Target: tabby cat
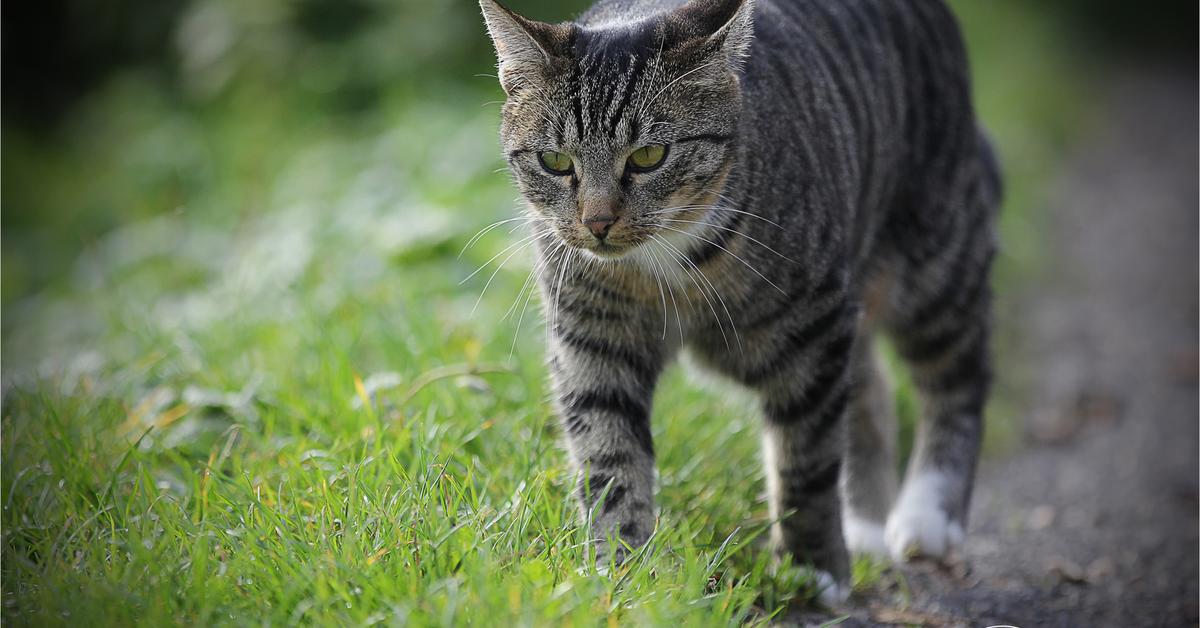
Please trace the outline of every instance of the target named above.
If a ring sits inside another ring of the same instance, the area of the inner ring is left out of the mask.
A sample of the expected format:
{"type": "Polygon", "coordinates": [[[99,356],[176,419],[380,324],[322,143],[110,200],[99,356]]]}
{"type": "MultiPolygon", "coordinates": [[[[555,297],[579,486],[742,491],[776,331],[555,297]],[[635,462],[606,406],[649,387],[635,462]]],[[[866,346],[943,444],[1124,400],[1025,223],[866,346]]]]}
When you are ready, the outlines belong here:
{"type": "Polygon", "coordinates": [[[973,113],[966,57],[956,20],[941,0],[601,0],[573,23],[546,24],[523,17],[490,0],[479,0],[499,61],[499,80],[506,96],[499,133],[507,163],[526,201],[546,319],[554,399],[573,464],[579,471],[578,496],[602,560],[618,560],[647,540],[655,525],[655,466],[650,421],[652,396],[659,373],[679,352],[751,390],[761,402],[763,446],[774,549],[818,570],[827,603],[840,602],[848,592],[848,550],[889,555],[894,559],[942,558],[962,542],[982,431],[981,415],[989,385],[990,270],[1000,186],[997,164],[973,113]],[[914,376],[924,413],[903,487],[897,493],[894,416],[872,343],[876,331],[888,335],[914,376]]]}

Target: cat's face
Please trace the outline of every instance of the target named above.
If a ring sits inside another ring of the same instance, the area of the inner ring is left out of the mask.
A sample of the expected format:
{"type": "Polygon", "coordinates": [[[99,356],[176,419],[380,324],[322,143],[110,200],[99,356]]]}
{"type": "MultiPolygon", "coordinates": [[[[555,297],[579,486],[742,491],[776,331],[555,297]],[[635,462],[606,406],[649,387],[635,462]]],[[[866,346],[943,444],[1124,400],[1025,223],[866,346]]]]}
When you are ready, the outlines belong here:
{"type": "Polygon", "coordinates": [[[525,20],[487,0],[481,1],[500,59],[500,80],[508,96],[502,112],[501,139],[510,170],[538,220],[566,244],[604,258],[617,258],[657,235],[686,229],[713,205],[732,162],[741,100],[736,65],[749,39],[748,5],[741,1],[699,3],[703,12],[689,5],[677,11],[629,23],[586,28],[571,24],[548,25],[525,20]]]}

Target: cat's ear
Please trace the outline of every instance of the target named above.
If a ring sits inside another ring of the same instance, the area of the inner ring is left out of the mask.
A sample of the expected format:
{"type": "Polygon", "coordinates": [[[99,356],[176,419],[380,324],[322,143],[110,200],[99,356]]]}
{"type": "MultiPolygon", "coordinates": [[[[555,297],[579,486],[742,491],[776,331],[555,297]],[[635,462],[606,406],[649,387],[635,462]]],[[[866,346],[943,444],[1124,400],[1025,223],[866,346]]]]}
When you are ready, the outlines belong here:
{"type": "Polygon", "coordinates": [[[720,54],[726,59],[731,69],[737,70],[749,54],[753,36],[754,0],[692,0],[672,13],[671,20],[678,31],[682,46],[701,50],[708,54],[720,54]]]}
{"type": "Polygon", "coordinates": [[[749,55],[754,35],[754,24],[753,20],[755,0],[734,0],[730,3],[738,6],[728,21],[710,38],[714,46],[718,46],[725,55],[734,69],[739,69],[749,55]]]}
{"type": "Polygon", "coordinates": [[[500,84],[509,96],[523,87],[545,78],[565,55],[571,33],[569,24],[549,24],[527,19],[504,7],[494,0],[479,0],[483,15],[497,54],[500,84]]]}

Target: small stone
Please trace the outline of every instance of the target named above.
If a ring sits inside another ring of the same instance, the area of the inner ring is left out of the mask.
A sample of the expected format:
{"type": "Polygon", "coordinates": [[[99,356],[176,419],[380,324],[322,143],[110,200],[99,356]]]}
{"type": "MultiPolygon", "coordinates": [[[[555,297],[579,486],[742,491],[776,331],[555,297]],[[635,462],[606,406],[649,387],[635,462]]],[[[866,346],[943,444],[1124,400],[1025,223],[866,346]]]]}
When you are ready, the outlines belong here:
{"type": "Polygon", "coordinates": [[[1086,574],[1088,581],[1095,583],[1103,580],[1113,574],[1115,570],[1115,563],[1110,557],[1100,557],[1091,562],[1086,569],[1086,574]]]}
{"type": "Polygon", "coordinates": [[[1088,582],[1085,571],[1077,564],[1065,558],[1053,558],[1050,563],[1049,570],[1050,574],[1060,582],[1065,582],[1077,584],[1083,584],[1088,582]]]}
{"type": "Polygon", "coordinates": [[[1043,530],[1053,525],[1057,515],[1056,509],[1049,505],[1040,505],[1031,510],[1027,519],[1027,525],[1030,530],[1043,530]]]}

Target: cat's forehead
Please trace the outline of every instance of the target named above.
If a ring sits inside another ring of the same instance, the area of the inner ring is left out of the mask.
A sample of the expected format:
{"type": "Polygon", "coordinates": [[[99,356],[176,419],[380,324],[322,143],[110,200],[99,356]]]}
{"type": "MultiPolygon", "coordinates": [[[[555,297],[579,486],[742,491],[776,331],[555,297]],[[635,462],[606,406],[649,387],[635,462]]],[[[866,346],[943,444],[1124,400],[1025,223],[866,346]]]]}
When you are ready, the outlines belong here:
{"type": "Polygon", "coordinates": [[[616,22],[576,28],[572,43],[572,55],[581,65],[594,67],[615,66],[623,67],[632,58],[648,59],[657,55],[662,51],[664,34],[660,20],[647,19],[631,22],[616,22]]]}
{"type": "Polygon", "coordinates": [[[578,150],[585,148],[598,151],[630,140],[637,125],[635,120],[642,111],[642,87],[647,84],[647,77],[654,76],[660,49],[661,31],[652,20],[638,22],[612,23],[597,26],[575,27],[571,43],[570,64],[559,71],[556,88],[560,96],[554,108],[558,110],[561,120],[547,120],[547,131],[555,131],[559,141],[574,144],[578,150]]]}

